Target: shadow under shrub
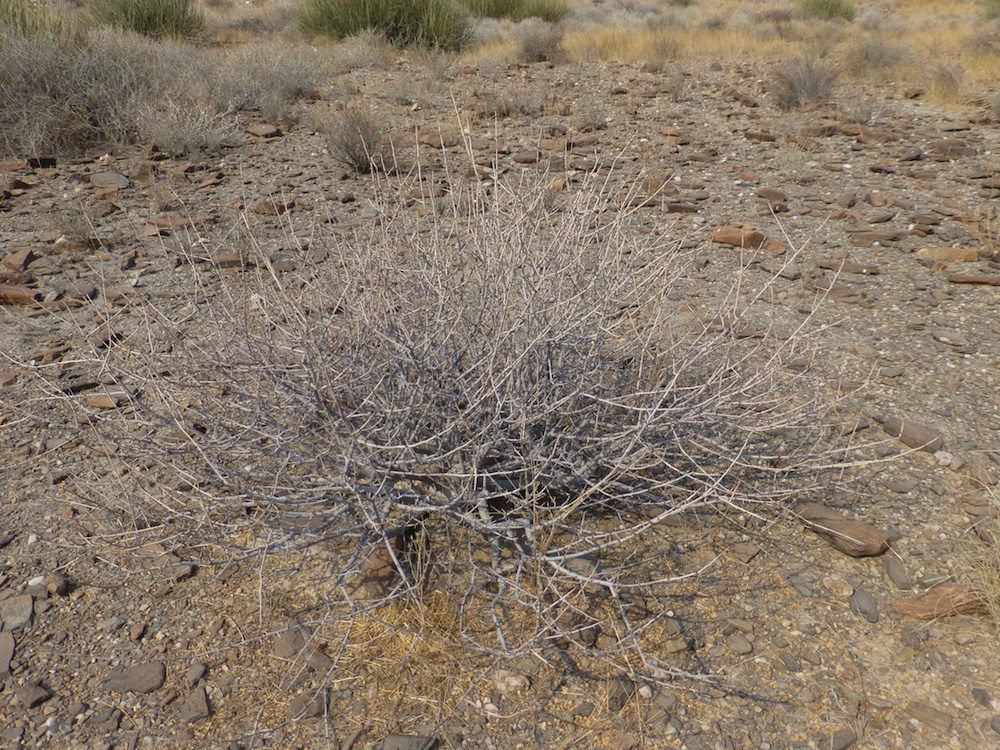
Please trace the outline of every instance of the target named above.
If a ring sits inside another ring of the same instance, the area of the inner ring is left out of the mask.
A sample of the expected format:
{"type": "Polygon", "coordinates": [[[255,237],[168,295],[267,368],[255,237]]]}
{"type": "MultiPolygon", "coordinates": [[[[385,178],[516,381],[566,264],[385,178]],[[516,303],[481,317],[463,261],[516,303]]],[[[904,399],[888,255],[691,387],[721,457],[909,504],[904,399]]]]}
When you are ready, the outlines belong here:
{"type": "Polygon", "coordinates": [[[331,35],[337,38],[344,38],[366,32],[373,31],[384,36],[396,47],[423,46],[445,50],[459,50],[471,40],[471,29],[467,12],[454,0],[304,0],[297,10],[299,28],[307,33],[331,35]]]}
{"type": "Polygon", "coordinates": [[[117,344],[100,365],[130,392],[130,409],[94,417],[94,428],[115,441],[121,459],[164,472],[154,498],[143,491],[125,500],[130,515],[142,517],[149,534],[165,528],[175,542],[239,557],[297,555],[319,545],[323,562],[312,586],[326,602],[325,622],[346,621],[395,600],[419,602],[430,589],[455,604],[453,645],[492,654],[518,652],[573,634],[599,616],[587,609],[595,591],[625,649],[639,655],[633,667],[660,679],[677,672],[644,648],[632,615],[634,594],[671,580],[664,550],[671,520],[694,511],[772,518],[796,497],[830,489],[826,470],[840,455],[825,444],[819,397],[783,365],[806,341],[805,326],[786,337],[744,335],[761,295],[723,301],[713,322],[671,312],[667,295],[683,291],[694,255],[665,240],[630,234],[627,213],[607,218],[608,195],[587,188],[552,213],[544,189],[497,185],[494,192],[454,184],[432,211],[410,211],[411,190],[379,191],[377,222],[309,240],[331,254],[293,278],[274,273],[250,236],[240,241],[249,271],[220,275],[190,264],[188,312],[150,311],[143,334],[117,344]]]}

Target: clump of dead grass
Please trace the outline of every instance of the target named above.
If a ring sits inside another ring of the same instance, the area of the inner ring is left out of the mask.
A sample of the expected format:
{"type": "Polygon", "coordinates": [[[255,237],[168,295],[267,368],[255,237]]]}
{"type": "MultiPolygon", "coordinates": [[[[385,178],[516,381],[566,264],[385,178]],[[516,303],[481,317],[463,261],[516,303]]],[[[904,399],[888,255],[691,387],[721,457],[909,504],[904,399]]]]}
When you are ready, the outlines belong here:
{"type": "Polygon", "coordinates": [[[384,167],[385,158],[383,142],[384,127],[369,107],[359,104],[350,104],[343,109],[332,114],[323,126],[331,156],[337,162],[360,174],[369,174],[374,170],[384,167]]]}
{"type": "Polygon", "coordinates": [[[223,109],[238,112],[260,111],[265,117],[272,119],[291,119],[294,103],[313,97],[329,79],[327,63],[314,48],[301,45],[291,45],[272,42],[256,42],[240,46],[230,52],[216,72],[213,88],[213,97],[223,109]]]}
{"type": "Polygon", "coordinates": [[[775,74],[773,90],[777,104],[784,109],[793,109],[823,101],[829,98],[833,92],[839,73],[838,68],[827,58],[815,55],[793,59],[783,64],[775,74]]]}

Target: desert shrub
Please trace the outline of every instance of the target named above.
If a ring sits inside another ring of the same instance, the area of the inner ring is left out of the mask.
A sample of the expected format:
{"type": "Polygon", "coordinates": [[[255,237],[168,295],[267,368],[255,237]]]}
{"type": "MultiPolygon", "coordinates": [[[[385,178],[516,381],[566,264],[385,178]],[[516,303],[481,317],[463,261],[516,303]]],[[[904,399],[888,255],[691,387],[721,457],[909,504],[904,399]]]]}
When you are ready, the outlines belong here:
{"type": "Polygon", "coordinates": [[[800,7],[803,12],[808,15],[834,19],[841,19],[847,21],[851,21],[855,18],[856,12],[854,3],[850,0],[801,0],[800,7]]]}
{"type": "Polygon", "coordinates": [[[1000,19],[1000,0],[982,0],[983,15],[988,20],[1000,19]]]}
{"type": "Polygon", "coordinates": [[[929,94],[933,98],[938,101],[955,102],[961,99],[963,90],[965,73],[960,64],[942,61],[930,67],[925,73],[925,78],[929,94]]]}
{"type": "Polygon", "coordinates": [[[779,69],[774,80],[774,91],[778,105],[783,108],[790,109],[826,99],[831,95],[838,76],[838,69],[826,58],[815,55],[803,58],[796,58],[783,64],[779,69]]]}
{"type": "Polygon", "coordinates": [[[367,174],[383,165],[382,142],[383,126],[370,110],[360,105],[351,105],[333,115],[323,126],[326,133],[329,150],[334,160],[361,174],[367,174]]]}
{"type": "Polygon", "coordinates": [[[233,139],[239,130],[230,112],[220,110],[210,103],[186,102],[182,104],[169,100],[150,102],[144,108],[139,117],[138,135],[144,142],[155,145],[158,150],[172,157],[180,157],[214,152],[233,139]]]}
{"type": "Polygon", "coordinates": [[[568,10],[566,0],[461,0],[462,4],[470,10],[476,16],[488,18],[505,18],[515,21],[519,21],[529,18],[539,18],[545,21],[555,22],[561,20],[566,14],[568,10]]]}
{"type": "Polygon", "coordinates": [[[384,35],[395,47],[424,46],[448,50],[460,49],[467,44],[471,37],[468,15],[454,0],[306,0],[299,6],[297,17],[299,26],[305,33],[330,35],[341,39],[368,31],[384,35]]]}
{"type": "Polygon", "coordinates": [[[86,6],[95,23],[119,29],[131,31],[154,38],[190,38],[198,35],[204,29],[204,16],[193,0],[90,0],[86,6]]]}
{"type": "Polygon", "coordinates": [[[540,62],[553,60],[557,56],[563,37],[563,32],[560,26],[549,23],[532,23],[528,22],[519,29],[518,36],[518,42],[521,58],[527,62],[540,62]]]}
{"type": "Polygon", "coordinates": [[[905,61],[907,54],[906,47],[888,42],[879,36],[866,36],[850,44],[846,51],[846,70],[853,76],[879,80],[887,75],[896,66],[905,61]]]}
{"type": "Polygon", "coordinates": [[[378,190],[375,220],[350,230],[319,226],[309,242],[331,256],[295,280],[268,272],[268,256],[249,238],[233,238],[257,270],[222,277],[191,264],[189,278],[177,288],[191,295],[182,336],[171,311],[148,310],[148,330],[100,355],[102,370],[131,387],[130,408],[93,416],[93,429],[115,440],[122,462],[141,461],[165,480],[122,501],[129,518],[141,519],[146,537],[161,530],[177,543],[243,559],[319,554],[299,571],[322,602],[310,617],[317,627],[359,618],[386,604],[419,608],[431,595],[448,602],[449,643],[494,655],[525,652],[576,635],[599,620],[636,659],[609,652],[611,657],[662,680],[677,672],[644,645],[633,615],[645,588],[670,585],[669,525],[684,513],[739,513],[742,524],[769,523],[794,499],[830,491],[830,467],[844,457],[822,437],[832,435],[820,416],[828,406],[783,363],[809,345],[807,327],[796,319],[790,336],[748,336],[767,291],[721,301],[712,319],[672,311],[663,302],[694,284],[700,249],[684,250],[671,238],[631,232],[629,215],[607,212],[610,197],[596,183],[570,196],[559,211],[548,211],[546,191],[523,184],[480,187],[452,181],[436,212],[408,211],[415,186],[378,190]]]}
{"type": "Polygon", "coordinates": [[[290,103],[310,97],[317,92],[328,78],[324,75],[327,65],[312,48],[301,46],[290,46],[277,43],[257,42],[238,46],[230,52],[216,72],[212,94],[222,109],[244,112],[258,110],[270,118],[288,117],[290,103]]]}

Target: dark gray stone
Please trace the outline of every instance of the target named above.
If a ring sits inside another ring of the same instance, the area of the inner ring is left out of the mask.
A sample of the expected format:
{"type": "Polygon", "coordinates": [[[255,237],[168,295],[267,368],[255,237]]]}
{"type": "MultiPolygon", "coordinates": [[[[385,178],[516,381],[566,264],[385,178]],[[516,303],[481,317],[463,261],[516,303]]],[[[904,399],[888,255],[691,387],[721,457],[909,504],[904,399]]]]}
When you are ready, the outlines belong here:
{"type": "Polygon", "coordinates": [[[206,665],[200,662],[195,662],[189,669],[186,674],[186,680],[188,685],[193,686],[197,684],[204,676],[208,669],[206,665]]]}
{"type": "Polygon", "coordinates": [[[877,623],[879,620],[879,612],[878,603],[873,594],[864,589],[856,589],[850,599],[850,607],[852,612],[864,617],[871,623],[877,623]]]}
{"type": "Polygon", "coordinates": [[[105,680],[105,686],[108,690],[120,692],[149,693],[161,687],[165,683],[166,673],[164,664],[160,662],[141,664],[125,669],[118,669],[112,672],[105,680]]]}
{"type": "Polygon", "coordinates": [[[15,693],[19,701],[27,708],[34,708],[48,700],[51,696],[50,692],[42,686],[30,683],[21,686],[16,689],[15,693]]]}
{"type": "Polygon", "coordinates": [[[187,724],[195,722],[206,718],[210,715],[211,711],[206,691],[202,685],[190,692],[181,705],[180,712],[182,721],[187,724]]]}
{"type": "Polygon", "coordinates": [[[910,590],[912,587],[912,581],[908,572],[905,566],[895,555],[890,553],[884,557],[884,565],[887,575],[897,588],[901,590],[910,590]]]}
{"type": "Polygon", "coordinates": [[[301,627],[293,627],[274,635],[273,648],[274,655],[280,658],[289,659],[293,658],[305,647],[308,631],[301,627]]]}

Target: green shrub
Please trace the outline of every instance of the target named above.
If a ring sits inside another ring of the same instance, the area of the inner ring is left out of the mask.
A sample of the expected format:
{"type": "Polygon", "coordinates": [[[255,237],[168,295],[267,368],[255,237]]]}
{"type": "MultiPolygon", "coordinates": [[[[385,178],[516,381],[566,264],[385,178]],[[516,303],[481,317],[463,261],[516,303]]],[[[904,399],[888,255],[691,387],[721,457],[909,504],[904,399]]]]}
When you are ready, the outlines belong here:
{"type": "Polygon", "coordinates": [[[1000,0],[983,0],[982,4],[984,17],[988,20],[991,20],[1000,18],[1000,0]]]}
{"type": "Polygon", "coordinates": [[[397,47],[423,46],[448,50],[458,50],[470,41],[471,31],[467,12],[452,0],[305,0],[298,10],[298,24],[304,32],[343,38],[371,30],[384,36],[397,47]]]}
{"type": "Polygon", "coordinates": [[[198,35],[204,29],[204,16],[192,0],[91,0],[88,4],[89,11],[95,23],[137,33],[154,38],[170,37],[175,38],[190,38],[198,35]]]}
{"type": "Polygon", "coordinates": [[[505,18],[515,21],[519,21],[529,18],[539,18],[543,20],[553,22],[561,20],[566,14],[568,10],[566,0],[461,0],[463,4],[476,16],[492,18],[505,18]]]}
{"type": "Polygon", "coordinates": [[[20,37],[29,38],[44,34],[52,36],[61,36],[69,32],[69,25],[65,15],[51,9],[45,3],[41,4],[27,0],[0,0],[0,27],[5,27],[9,33],[20,37]]]}
{"type": "Polygon", "coordinates": [[[847,21],[851,21],[855,18],[856,12],[854,4],[851,0],[801,0],[800,6],[803,12],[809,15],[830,18],[839,18],[847,21]]]}

